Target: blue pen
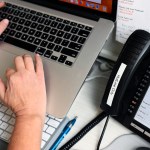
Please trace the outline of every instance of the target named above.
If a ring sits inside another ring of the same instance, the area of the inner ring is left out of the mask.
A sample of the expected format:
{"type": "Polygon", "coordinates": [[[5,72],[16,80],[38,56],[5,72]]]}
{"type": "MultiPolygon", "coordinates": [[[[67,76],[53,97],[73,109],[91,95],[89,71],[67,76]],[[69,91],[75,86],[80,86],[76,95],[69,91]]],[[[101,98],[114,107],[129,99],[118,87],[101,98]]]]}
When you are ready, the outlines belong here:
{"type": "Polygon", "coordinates": [[[75,118],[69,121],[66,125],[61,133],[57,139],[54,143],[49,150],[56,150],[56,149],[63,139],[68,133],[71,129],[74,124],[75,124],[77,117],[75,117],[75,118]]]}

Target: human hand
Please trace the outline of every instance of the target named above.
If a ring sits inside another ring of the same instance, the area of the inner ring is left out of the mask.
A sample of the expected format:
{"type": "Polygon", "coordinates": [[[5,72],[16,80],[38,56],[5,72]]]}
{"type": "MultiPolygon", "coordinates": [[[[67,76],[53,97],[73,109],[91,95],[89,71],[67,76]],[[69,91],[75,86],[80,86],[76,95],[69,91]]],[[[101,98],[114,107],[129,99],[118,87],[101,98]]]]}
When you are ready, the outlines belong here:
{"type": "MultiPolygon", "coordinates": [[[[8,19],[2,19],[4,20],[0,21],[0,36],[3,32],[7,27],[9,23],[8,19]]],[[[4,2],[0,2],[0,8],[5,6],[5,3],[4,2]]]]}
{"type": "Polygon", "coordinates": [[[16,115],[16,117],[22,116],[27,117],[39,117],[44,121],[46,110],[46,94],[45,83],[43,67],[41,58],[37,53],[35,56],[35,68],[34,66],[32,58],[30,55],[18,56],[15,59],[15,65],[16,69],[8,68],[6,71],[7,84],[5,85],[3,81],[0,78],[0,97],[5,104],[13,110],[16,115]]]}

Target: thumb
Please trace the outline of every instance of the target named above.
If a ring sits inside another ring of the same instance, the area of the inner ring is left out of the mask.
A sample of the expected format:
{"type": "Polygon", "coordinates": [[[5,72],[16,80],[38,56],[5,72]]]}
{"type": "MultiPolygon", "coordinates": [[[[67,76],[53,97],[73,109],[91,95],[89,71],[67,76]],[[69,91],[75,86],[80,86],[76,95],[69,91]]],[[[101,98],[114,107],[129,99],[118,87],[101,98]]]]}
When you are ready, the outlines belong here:
{"type": "Polygon", "coordinates": [[[1,78],[0,79],[0,97],[3,101],[4,99],[6,89],[5,85],[1,78]]]}

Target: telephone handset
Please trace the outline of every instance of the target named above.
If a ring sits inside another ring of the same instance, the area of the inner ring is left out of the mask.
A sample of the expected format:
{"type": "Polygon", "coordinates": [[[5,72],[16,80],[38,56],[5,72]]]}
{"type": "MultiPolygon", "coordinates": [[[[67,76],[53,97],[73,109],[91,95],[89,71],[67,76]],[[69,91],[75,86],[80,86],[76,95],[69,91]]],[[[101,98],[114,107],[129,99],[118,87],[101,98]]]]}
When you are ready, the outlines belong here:
{"type": "Polygon", "coordinates": [[[150,81],[150,33],[143,30],[135,30],[130,36],[126,42],[123,48],[113,69],[107,84],[101,105],[100,107],[127,127],[134,131],[143,137],[150,142],[150,87],[149,89],[150,81]]]}

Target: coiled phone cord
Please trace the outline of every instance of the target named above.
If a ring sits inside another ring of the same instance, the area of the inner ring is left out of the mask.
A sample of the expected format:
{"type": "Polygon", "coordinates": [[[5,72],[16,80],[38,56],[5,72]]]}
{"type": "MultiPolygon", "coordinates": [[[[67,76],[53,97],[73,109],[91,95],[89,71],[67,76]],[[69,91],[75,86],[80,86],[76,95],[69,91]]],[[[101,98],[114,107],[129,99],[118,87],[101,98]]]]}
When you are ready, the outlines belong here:
{"type": "MultiPolygon", "coordinates": [[[[65,144],[61,147],[60,146],[59,150],[68,150],[74,145],[87,133],[100,122],[107,116],[109,115],[105,112],[103,112],[101,113],[95,118],[90,122],[82,129],[80,129],[82,130],[78,132],[80,133],[78,133],[71,139],[65,144]]],[[[106,126],[106,123],[105,124],[106,126]]]]}

